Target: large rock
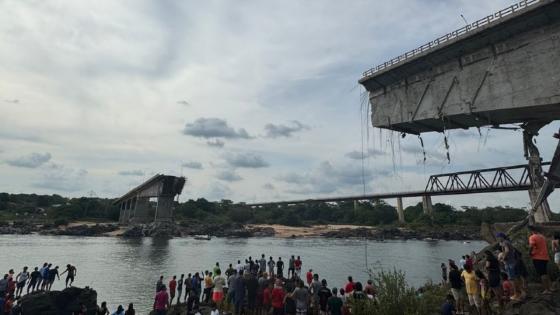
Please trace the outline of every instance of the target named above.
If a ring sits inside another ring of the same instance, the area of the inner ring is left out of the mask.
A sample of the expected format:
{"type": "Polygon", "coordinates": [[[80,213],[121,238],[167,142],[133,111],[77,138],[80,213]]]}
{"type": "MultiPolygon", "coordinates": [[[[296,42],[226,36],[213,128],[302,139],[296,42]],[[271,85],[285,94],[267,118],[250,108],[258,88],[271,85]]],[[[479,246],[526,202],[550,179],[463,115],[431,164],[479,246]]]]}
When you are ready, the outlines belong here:
{"type": "Polygon", "coordinates": [[[80,303],[83,303],[87,309],[87,315],[95,315],[97,307],[97,294],[95,290],[88,288],[83,289],[75,287],[65,288],[63,291],[37,292],[23,296],[21,300],[22,314],[25,315],[70,315],[74,312],[80,310],[80,303]]]}

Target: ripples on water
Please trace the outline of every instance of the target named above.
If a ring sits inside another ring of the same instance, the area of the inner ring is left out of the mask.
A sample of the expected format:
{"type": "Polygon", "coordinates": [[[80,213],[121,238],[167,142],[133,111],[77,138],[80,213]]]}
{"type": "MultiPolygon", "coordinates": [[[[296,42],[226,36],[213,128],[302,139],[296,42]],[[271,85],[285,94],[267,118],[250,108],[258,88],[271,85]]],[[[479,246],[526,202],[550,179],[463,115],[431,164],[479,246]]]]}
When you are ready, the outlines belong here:
{"type": "MultiPolygon", "coordinates": [[[[0,236],[0,270],[5,272],[13,267],[17,272],[25,265],[32,267],[39,266],[46,261],[51,262],[64,270],[67,263],[75,264],[78,270],[75,285],[80,287],[91,286],[98,292],[98,302],[107,301],[112,311],[120,304],[134,303],[140,314],[146,314],[151,307],[156,281],[160,275],[168,276],[191,273],[211,269],[218,261],[224,270],[228,264],[247,257],[273,256],[276,261],[280,255],[286,262],[291,254],[302,257],[304,270],[311,268],[329,281],[329,286],[341,287],[349,275],[362,282],[367,279],[365,263],[366,243],[369,268],[399,269],[404,270],[410,283],[417,286],[429,280],[440,281],[440,264],[450,258],[458,260],[460,256],[486,246],[483,242],[464,243],[456,241],[425,242],[421,241],[392,241],[378,242],[374,241],[312,238],[306,239],[256,238],[244,239],[215,238],[209,241],[201,241],[190,238],[162,239],[128,239],[108,237],[56,237],[35,235],[19,236],[0,236]]],[[[64,278],[60,282],[55,282],[54,289],[64,288],[64,278]]]]}

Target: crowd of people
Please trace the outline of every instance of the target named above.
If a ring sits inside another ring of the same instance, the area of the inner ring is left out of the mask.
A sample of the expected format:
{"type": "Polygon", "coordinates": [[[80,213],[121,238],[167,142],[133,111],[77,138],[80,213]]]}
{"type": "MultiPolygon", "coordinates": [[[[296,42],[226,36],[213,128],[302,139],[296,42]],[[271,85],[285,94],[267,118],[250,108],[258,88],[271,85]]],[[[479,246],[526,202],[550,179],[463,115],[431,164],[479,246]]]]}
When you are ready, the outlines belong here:
{"type": "Polygon", "coordinates": [[[167,284],[162,275],[156,283],[156,292],[153,307],[157,315],[165,315],[172,304],[186,304],[187,314],[198,314],[201,305],[206,305],[212,308],[212,315],[217,315],[230,312],[236,315],[245,314],[303,315],[307,314],[330,315],[346,315],[350,313],[349,307],[347,302],[349,297],[356,299],[374,299],[376,291],[370,279],[365,286],[360,282],[354,282],[351,276],[343,288],[329,288],[326,279],[320,280],[319,275],[310,269],[303,274],[303,265],[301,257],[291,256],[287,263],[287,272],[285,272],[285,263],[281,257],[275,260],[262,254],[260,259],[254,259],[250,257],[243,262],[239,259],[236,265],[229,264],[223,273],[218,261],[211,270],[179,275],[172,275],[167,284]]]}
{"type": "Polygon", "coordinates": [[[65,271],[59,274],[59,266],[53,266],[53,264],[45,262],[41,268],[35,266],[32,272],[26,265],[16,276],[14,269],[10,269],[0,280],[0,315],[17,315],[21,313],[21,309],[19,301],[22,296],[37,291],[50,291],[56,279],[60,280],[61,275],[68,274],[65,283],[66,287],[71,286],[74,281],[77,271],[75,266],[68,264],[65,271]]]}
{"type": "MultiPolygon", "coordinates": [[[[474,252],[461,258],[458,265],[451,259],[441,265],[443,283],[450,287],[450,292],[442,308],[442,315],[465,314],[478,314],[483,315],[492,314],[492,302],[501,309],[510,301],[524,301],[527,296],[527,283],[528,271],[521,253],[504,233],[497,233],[496,237],[499,243],[493,250],[487,250],[478,255],[474,252]]],[[[550,259],[546,237],[535,226],[529,226],[530,234],[528,241],[529,245],[529,254],[536,273],[540,279],[542,287],[542,294],[549,294],[553,292],[547,266],[550,259]]],[[[551,244],[554,262],[560,267],[560,234],[555,234],[551,244]]]]}

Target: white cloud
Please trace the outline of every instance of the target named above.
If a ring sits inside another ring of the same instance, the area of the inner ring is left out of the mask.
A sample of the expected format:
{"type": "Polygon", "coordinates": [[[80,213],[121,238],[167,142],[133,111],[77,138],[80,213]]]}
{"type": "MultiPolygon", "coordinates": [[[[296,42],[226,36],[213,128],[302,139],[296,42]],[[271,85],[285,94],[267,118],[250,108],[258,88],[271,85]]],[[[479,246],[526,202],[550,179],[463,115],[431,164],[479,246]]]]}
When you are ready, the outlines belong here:
{"type": "Polygon", "coordinates": [[[183,131],[184,134],[196,137],[209,138],[221,138],[234,139],[238,138],[243,139],[247,139],[251,138],[245,129],[241,128],[237,130],[229,126],[225,120],[216,118],[200,118],[191,123],[187,123],[183,131]]]}
{"type": "Polygon", "coordinates": [[[204,168],[203,167],[202,163],[194,161],[188,161],[190,162],[186,162],[182,163],[182,166],[188,168],[192,169],[196,169],[200,170],[204,168]]]}
{"type": "Polygon", "coordinates": [[[216,174],[216,178],[224,181],[231,182],[239,181],[243,179],[243,178],[232,170],[225,170],[221,171],[216,174]]]}
{"type": "Polygon", "coordinates": [[[310,129],[309,127],[294,119],[289,125],[268,123],[265,126],[266,137],[271,138],[285,137],[290,138],[293,134],[301,131],[310,129]]]}
{"type": "Polygon", "coordinates": [[[7,160],[6,163],[11,166],[17,167],[28,168],[36,168],[41,166],[51,160],[51,154],[48,152],[42,154],[34,152],[33,153],[13,159],[7,160]]]}
{"type": "Polygon", "coordinates": [[[233,167],[248,168],[259,168],[268,167],[269,163],[261,156],[253,153],[241,153],[237,154],[232,153],[225,155],[225,159],[228,164],[233,167]]]}

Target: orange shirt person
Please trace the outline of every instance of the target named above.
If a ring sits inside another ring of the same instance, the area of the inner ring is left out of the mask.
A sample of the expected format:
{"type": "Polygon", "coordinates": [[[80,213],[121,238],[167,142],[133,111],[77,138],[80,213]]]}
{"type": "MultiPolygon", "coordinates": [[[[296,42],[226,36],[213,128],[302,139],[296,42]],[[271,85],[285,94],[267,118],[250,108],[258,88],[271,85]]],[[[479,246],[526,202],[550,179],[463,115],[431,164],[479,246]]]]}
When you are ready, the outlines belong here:
{"type": "Polygon", "coordinates": [[[537,274],[541,279],[543,289],[543,293],[550,293],[550,281],[547,272],[547,265],[549,258],[546,239],[538,230],[535,226],[528,226],[531,233],[529,238],[530,254],[532,260],[537,274]]]}

